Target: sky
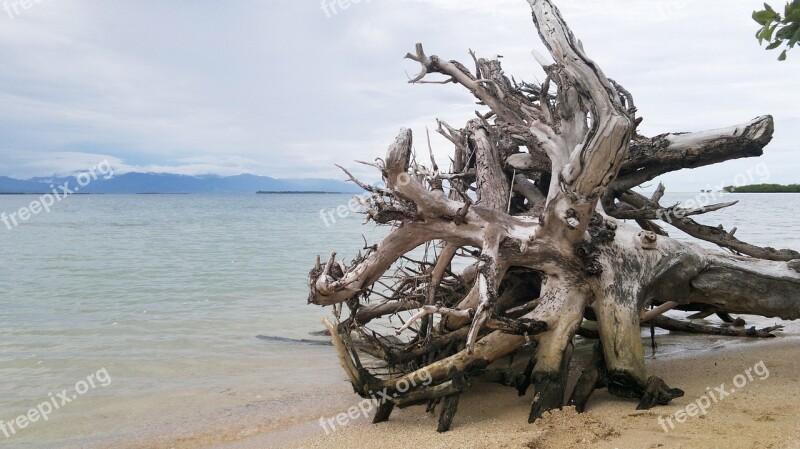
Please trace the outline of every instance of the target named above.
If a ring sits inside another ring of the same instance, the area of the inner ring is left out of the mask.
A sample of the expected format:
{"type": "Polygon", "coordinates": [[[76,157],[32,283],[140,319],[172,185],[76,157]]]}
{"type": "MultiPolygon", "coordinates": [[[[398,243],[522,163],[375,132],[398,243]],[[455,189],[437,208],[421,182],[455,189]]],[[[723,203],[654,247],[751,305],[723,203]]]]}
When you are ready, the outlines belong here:
{"type": "MultiPolygon", "coordinates": [[[[420,41],[428,52],[472,66],[469,48],[482,57],[502,56],[505,72],[518,80],[541,81],[544,74],[529,52],[546,53],[533,26],[526,0],[253,0],[221,1],[33,0],[26,10],[18,0],[0,1],[0,175],[22,178],[72,174],[110,160],[117,174],[131,171],[229,175],[248,173],[284,178],[344,178],[334,164],[344,164],[369,183],[378,179],[374,170],[352,162],[382,157],[401,127],[410,127],[423,151],[425,128],[435,129],[437,117],[459,128],[480,108],[460,85],[407,84],[419,65],[402,57],[420,41]]],[[[556,0],[557,5],[592,59],[633,94],[644,121],[639,129],[647,136],[676,131],[696,131],[743,123],[759,115],[772,114],[776,121],[776,136],[761,159],[740,160],[662,177],[669,189],[682,191],[732,183],[738,175],[761,173],[752,182],[800,182],[800,48],[785,62],[777,62],[777,52],[766,52],[753,37],[758,26],[749,16],[762,2],[747,0],[556,0]]],[[[453,150],[448,142],[432,132],[433,145],[440,162],[453,150]]]]}

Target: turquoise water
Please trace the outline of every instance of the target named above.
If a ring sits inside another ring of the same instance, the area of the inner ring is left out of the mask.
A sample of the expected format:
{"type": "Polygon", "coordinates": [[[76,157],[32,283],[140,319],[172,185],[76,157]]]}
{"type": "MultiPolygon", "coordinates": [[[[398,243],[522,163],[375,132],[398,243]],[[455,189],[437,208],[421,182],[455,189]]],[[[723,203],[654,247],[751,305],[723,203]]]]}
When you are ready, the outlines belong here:
{"type": "MultiPolygon", "coordinates": [[[[275,335],[290,338],[309,338],[309,331],[320,330],[321,309],[306,305],[306,276],[317,254],[363,247],[362,233],[371,234],[373,226],[360,227],[362,216],[321,220],[319,210],[348,203],[348,195],[273,195],[219,196],[151,195],[72,196],[55,205],[49,214],[38,214],[11,230],[0,226],[2,261],[0,268],[0,418],[9,421],[48,398],[49,392],[59,392],[105,366],[113,381],[109,387],[93,389],[54,414],[48,422],[36,422],[13,437],[14,447],[51,447],[52,440],[80,442],[92,435],[125,431],[125,425],[91,426],[71,434],[49,433],[48,429],[69,426],[73,414],[93,414],[89,401],[114,400],[113,409],[130,399],[134,410],[158,408],[156,404],[184,392],[220,391],[229,388],[246,389],[256,399],[282,392],[297,382],[320,379],[313,370],[295,370],[324,349],[257,340],[255,335],[275,335]]],[[[0,196],[0,211],[12,212],[34,200],[34,196],[0,196]]],[[[149,411],[135,417],[144,427],[152,417],[149,411]]]]}
{"type": "MultiPolygon", "coordinates": [[[[306,275],[317,254],[327,255],[332,249],[348,259],[363,246],[362,233],[372,243],[385,231],[362,225],[363,215],[323,220],[319,211],[347,204],[349,195],[241,195],[237,196],[165,195],[94,195],[70,197],[10,230],[0,223],[0,307],[0,419],[9,422],[66,388],[72,391],[76,383],[103,369],[111,379],[109,386],[92,388],[49,416],[6,438],[0,429],[0,447],[30,448],[77,447],[123,447],[122,440],[137,448],[136,439],[216,427],[227,420],[239,422],[247,417],[278,423],[281,416],[301,416],[301,409],[321,404],[318,398],[296,399],[310,385],[321,386],[341,379],[330,348],[257,339],[257,334],[307,340],[310,331],[319,330],[323,309],[306,305],[306,275]]],[[[756,244],[800,248],[799,218],[800,195],[729,194],[722,200],[739,199],[740,205],[698,219],[705,223],[739,228],[737,236],[756,244]]],[[[0,196],[0,212],[10,213],[30,203],[35,196],[0,196]]],[[[672,194],[661,202],[665,205],[693,198],[694,194],[672,194]]]]}

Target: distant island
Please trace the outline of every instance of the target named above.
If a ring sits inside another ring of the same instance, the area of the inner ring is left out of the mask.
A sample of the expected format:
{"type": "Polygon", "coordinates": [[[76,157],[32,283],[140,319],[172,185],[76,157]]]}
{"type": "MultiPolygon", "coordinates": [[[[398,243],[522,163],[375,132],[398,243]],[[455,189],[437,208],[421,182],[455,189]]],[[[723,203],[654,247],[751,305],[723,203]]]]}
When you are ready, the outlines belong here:
{"type": "Polygon", "coordinates": [[[754,184],[756,185],[736,186],[728,186],[723,189],[725,192],[732,193],[800,193],[800,184],[781,185],[779,184],[754,184]]]}
{"type": "Polygon", "coordinates": [[[320,191],[257,191],[256,194],[342,194],[347,192],[320,191]]]}

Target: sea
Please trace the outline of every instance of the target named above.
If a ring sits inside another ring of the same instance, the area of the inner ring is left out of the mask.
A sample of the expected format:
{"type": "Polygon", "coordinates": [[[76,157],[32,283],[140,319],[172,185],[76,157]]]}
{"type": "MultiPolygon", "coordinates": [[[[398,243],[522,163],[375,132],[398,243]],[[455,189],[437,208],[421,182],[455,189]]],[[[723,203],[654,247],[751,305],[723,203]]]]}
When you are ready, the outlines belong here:
{"type": "MultiPolygon", "coordinates": [[[[253,434],[320,431],[313,423],[321,416],[345,410],[358,401],[345,382],[334,352],[316,332],[322,330],[321,319],[331,310],[307,304],[306,277],[318,254],[324,259],[333,251],[348,258],[387,233],[385,228],[363,223],[365,216],[348,210],[349,194],[255,194],[251,195],[72,195],[16,224],[0,225],[0,448],[167,448],[220,447],[253,434]]],[[[738,205],[697,218],[704,223],[738,229],[736,236],[753,244],[800,249],[800,194],[725,194],[719,201],[739,201],[738,205]]],[[[0,197],[0,211],[8,216],[38,199],[32,195],[4,195],[0,197]]],[[[705,197],[697,193],[669,193],[661,202],[666,205],[705,197]]],[[[697,350],[687,338],[664,345],[674,352],[697,350]]],[[[673,228],[673,237],[689,240],[673,228]]]]}

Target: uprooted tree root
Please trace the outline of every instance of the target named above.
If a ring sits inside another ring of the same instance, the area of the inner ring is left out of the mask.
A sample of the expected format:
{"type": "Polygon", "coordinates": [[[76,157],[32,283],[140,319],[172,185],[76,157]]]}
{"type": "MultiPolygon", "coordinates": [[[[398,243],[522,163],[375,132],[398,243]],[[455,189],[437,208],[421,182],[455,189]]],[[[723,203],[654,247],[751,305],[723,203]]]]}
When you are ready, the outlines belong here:
{"type": "Polygon", "coordinates": [[[456,83],[468,89],[489,112],[479,113],[460,130],[438,121],[438,131],[456,147],[449,172],[440,171],[431,151],[428,168],[413,157],[411,130],[402,130],[384,158],[370,164],[380,171],[386,187],[373,187],[344,172],[372,195],[362,201],[369,220],[393,227],[381,244],[366,247],[352,262],[337,261],[335,252],[309,272],[310,303],[333,306],[338,323],[326,322],[343,367],[356,392],[366,398],[381,390],[389,397],[379,408],[374,422],[388,420],[394,408],[418,404],[440,408],[439,432],[449,430],[460,399],[473,377],[482,375],[525,392],[533,388],[530,422],[563,404],[575,334],[598,339],[594,355],[568,400],[581,411],[595,388],[607,388],[612,394],[637,400],[640,409],[666,404],[683,392],[646,373],[640,327],[650,325],[680,331],[769,338],[777,327],[763,329],[707,326],[671,319],[662,314],[671,309],[696,311],[699,318],[716,313],[729,322],[731,312],[794,319],[800,317],[799,252],[748,245],[720,227],[704,226],[689,218],[736,204],[724,203],[689,209],[662,206],[663,185],[649,199],[631,189],[664,173],[760,155],[773,136],[773,118],[767,115],[737,126],[698,133],[677,133],[648,138],[636,133],[640,122],[632,95],[605,74],[586,54],[550,0],[529,0],[535,25],[554,62],[534,53],[547,75],[542,85],[514,81],[505,75],[498,60],[473,57],[474,72],[457,62],[426,55],[421,43],[407,57],[422,65],[412,83],[456,83]],[[535,355],[521,372],[492,369],[489,364],[526,346],[535,346],[535,355]],[[670,238],[657,221],[665,221],[693,237],[713,243],[728,251],[712,250],[670,238]],[[402,322],[385,334],[386,320],[402,322]],[[444,81],[426,81],[429,74],[445,75],[444,81]],[[466,258],[471,261],[459,272],[453,268],[466,258]],[[586,319],[596,322],[593,328],[582,326],[586,319]],[[430,384],[419,385],[420,378],[430,378],[430,384]]]}

